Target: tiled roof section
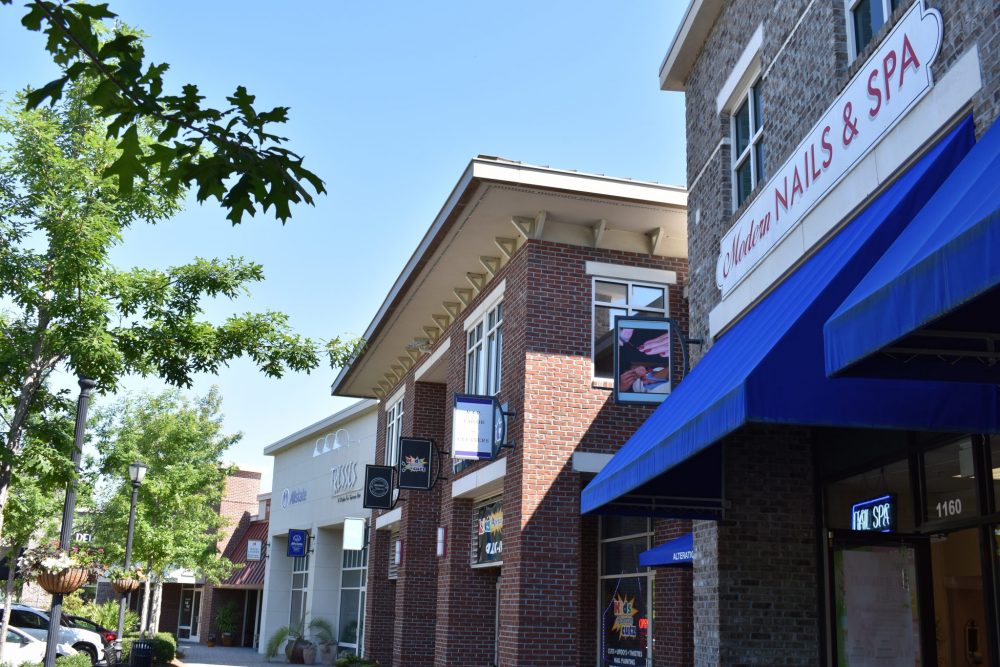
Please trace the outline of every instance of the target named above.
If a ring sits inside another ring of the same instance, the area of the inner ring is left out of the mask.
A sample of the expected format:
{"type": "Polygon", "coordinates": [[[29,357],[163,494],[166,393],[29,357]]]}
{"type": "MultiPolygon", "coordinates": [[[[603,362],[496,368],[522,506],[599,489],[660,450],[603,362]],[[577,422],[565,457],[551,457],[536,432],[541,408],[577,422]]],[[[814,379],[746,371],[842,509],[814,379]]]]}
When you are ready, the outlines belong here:
{"type": "Polygon", "coordinates": [[[268,528],[268,521],[252,521],[248,526],[246,530],[236,543],[234,548],[228,549],[226,555],[234,564],[243,566],[236,570],[227,578],[223,580],[220,585],[224,587],[257,588],[262,588],[264,581],[268,528]],[[249,540],[261,540],[263,544],[261,559],[257,561],[246,561],[247,552],[246,545],[249,540]]]}

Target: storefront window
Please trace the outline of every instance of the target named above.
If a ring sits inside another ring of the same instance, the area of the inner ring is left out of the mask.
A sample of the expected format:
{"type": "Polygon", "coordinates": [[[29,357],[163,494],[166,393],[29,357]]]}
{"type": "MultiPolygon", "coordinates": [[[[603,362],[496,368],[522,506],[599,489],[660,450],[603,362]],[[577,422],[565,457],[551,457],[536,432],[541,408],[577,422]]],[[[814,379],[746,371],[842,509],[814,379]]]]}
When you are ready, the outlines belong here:
{"type": "Polygon", "coordinates": [[[367,549],[358,551],[344,550],[341,590],[339,634],[339,649],[359,656],[363,645],[364,611],[367,577],[367,549]]]}
{"type": "Polygon", "coordinates": [[[291,601],[289,625],[294,626],[304,621],[307,602],[309,556],[293,557],[292,570],[291,601]]]}
{"type": "Polygon", "coordinates": [[[978,665],[995,664],[989,656],[981,559],[979,555],[979,529],[971,528],[939,536],[931,542],[931,570],[933,578],[935,625],[937,629],[937,642],[938,664],[947,665],[978,665]]]}
{"type": "Polygon", "coordinates": [[[648,568],[639,566],[639,554],[651,547],[651,527],[648,519],[616,517],[603,517],[601,527],[600,635],[599,639],[600,663],[603,667],[646,665],[651,658],[651,624],[652,611],[651,586],[652,574],[648,568]]]}
{"type": "Polygon", "coordinates": [[[829,484],[826,491],[827,514],[827,524],[829,528],[852,530],[853,508],[860,503],[887,496],[892,497],[894,513],[894,532],[912,532],[914,528],[914,513],[908,461],[905,459],[829,484]]]}
{"type": "Polygon", "coordinates": [[[965,438],[959,441],[923,453],[924,482],[926,490],[925,513],[927,521],[931,522],[977,515],[975,465],[972,438],[965,438]]]}

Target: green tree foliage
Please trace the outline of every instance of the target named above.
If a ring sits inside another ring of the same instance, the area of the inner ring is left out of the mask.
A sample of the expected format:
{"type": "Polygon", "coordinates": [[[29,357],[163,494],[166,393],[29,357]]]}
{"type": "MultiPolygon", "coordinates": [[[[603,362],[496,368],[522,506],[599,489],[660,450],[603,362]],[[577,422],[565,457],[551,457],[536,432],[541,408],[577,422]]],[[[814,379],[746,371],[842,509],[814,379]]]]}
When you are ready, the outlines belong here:
{"type": "Polygon", "coordinates": [[[87,472],[94,490],[94,540],[105,548],[109,564],[123,563],[131,490],[127,467],[134,461],[143,461],[148,467],[148,472],[139,489],[132,562],[144,564],[155,575],[171,567],[182,567],[201,572],[214,581],[228,573],[232,565],[217,554],[216,545],[223,524],[218,511],[228,470],[221,462],[222,453],[241,439],[241,435],[225,435],[222,430],[221,399],[215,388],[207,396],[194,400],[185,399],[176,389],[156,395],[144,394],[130,397],[96,413],[94,430],[98,453],[88,461],[87,472]]]}
{"type": "MultiPolygon", "coordinates": [[[[326,192],[322,179],[304,167],[302,157],[284,147],[285,138],[275,133],[273,126],[288,122],[288,107],[259,110],[254,107],[255,98],[241,85],[226,99],[229,105],[221,110],[207,106],[196,84],[183,85],[179,94],[166,94],[163,78],[169,64],[146,63],[143,46],[137,35],[120,24],[107,25],[117,17],[105,4],[69,3],[35,0],[27,3],[22,22],[27,29],[47,34],[46,48],[63,71],[60,77],[29,93],[26,102],[32,109],[46,101],[55,102],[73,82],[88,80],[99,82],[85,93],[85,101],[107,121],[106,136],[116,139],[119,152],[114,161],[104,166],[101,174],[115,176],[124,197],[153,174],[174,197],[187,187],[193,187],[200,202],[214,197],[229,211],[228,218],[235,224],[241,222],[244,214],[273,208],[277,218],[285,222],[291,215],[290,205],[298,202],[313,203],[313,195],[326,192]],[[156,123],[157,132],[143,139],[146,121],[156,123]]],[[[1,4],[11,4],[12,0],[0,0],[1,4]]]]}
{"type": "MultiPolygon", "coordinates": [[[[122,156],[114,141],[106,137],[106,122],[86,101],[95,84],[85,81],[69,83],[64,97],[52,107],[26,111],[18,108],[0,121],[0,135],[8,138],[0,148],[0,304],[10,304],[0,316],[0,416],[6,428],[0,448],[0,536],[13,461],[18,454],[30,415],[41,414],[53,398],[46,391],[46,379],[58,366],[95,379],[103,392],[115,391],[120,377],[130,374],[157,376],[176,386],[190,386],[194,373],[213,373],[235,358],[248,357],[265,373],[276,378],[288,370],[310,370],[319,363],[320,345],[291,331],[284,313],[270,312],[237,314],[218,324],[203,320],[201,307],[205,299],[239,297],[264,276],[260,265],[240,258],[202,259],[165,269],[115,267],[108,258],[133,223],[161,221],[177,211],[182,193],[153,175],[139,178],[137,187],[124,191],[102,173],[122,156]]],[[[143,129],[140,144],[148,143],[150,135],[143,129]]]]}

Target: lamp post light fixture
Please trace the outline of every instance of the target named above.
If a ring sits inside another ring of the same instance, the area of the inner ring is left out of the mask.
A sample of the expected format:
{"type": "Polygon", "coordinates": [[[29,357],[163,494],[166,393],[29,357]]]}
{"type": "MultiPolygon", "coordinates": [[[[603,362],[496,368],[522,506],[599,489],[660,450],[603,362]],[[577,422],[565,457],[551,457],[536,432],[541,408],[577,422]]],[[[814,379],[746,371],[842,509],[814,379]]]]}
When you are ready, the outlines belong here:
{"type": "MultiPolygon", "coordinates": [[[[60,535],[60,551],[69,552],[75,511],[77,491],[77,482],[84,439],[90,395],[96,384],[94,380],[80,375],[78,382],[80,389],[77,406],[73,448],[71,458],[75,474],[67,486],[60,535]]],[[[52,595],[49,629],[56,629],[47,633],[45,658],[44,663],[45,667],[54,667],[55,663],[57,645],[60,641],[58,629],[61,625],[63,594],[57,593],[52,595]]]]}
{"type": "MultiPolygon", "coordinates": [[[[147,472],[147,466],[143,463],[138,461],[129,465],[129,475],[132,486],[125,554],[125,569],[127,574],[131,566],[132,549],[134,533],[138,490],[147,472]]],[[[127,602],[129,592],[123,589],[120,594],[116,642],[119,649],[123,636],[127,602]]]]}

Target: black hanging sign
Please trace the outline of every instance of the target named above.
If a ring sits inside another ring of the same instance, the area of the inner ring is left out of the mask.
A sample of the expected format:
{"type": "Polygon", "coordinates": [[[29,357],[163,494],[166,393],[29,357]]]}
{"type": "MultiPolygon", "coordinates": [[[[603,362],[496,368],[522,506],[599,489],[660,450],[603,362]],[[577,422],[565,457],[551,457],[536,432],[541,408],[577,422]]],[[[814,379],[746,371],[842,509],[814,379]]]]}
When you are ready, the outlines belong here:
{"type": "Polygon", "coordinates": [[[392,481],[393,475],[393,466],[376,465],[368,464],[366,468],[363,507],[371,509],[392,509],[394,503],[392,495],[393,487],[392,481]]]}
{"type": "Polygon", "coordinates": [[[411,438],[402,437],[399,441],[399,464],[398,488],[405,489],[427,490],[431,488],[433,484],[432,470],[435,464],[434,457],[434,441],[429,439],[411,438]]]}

